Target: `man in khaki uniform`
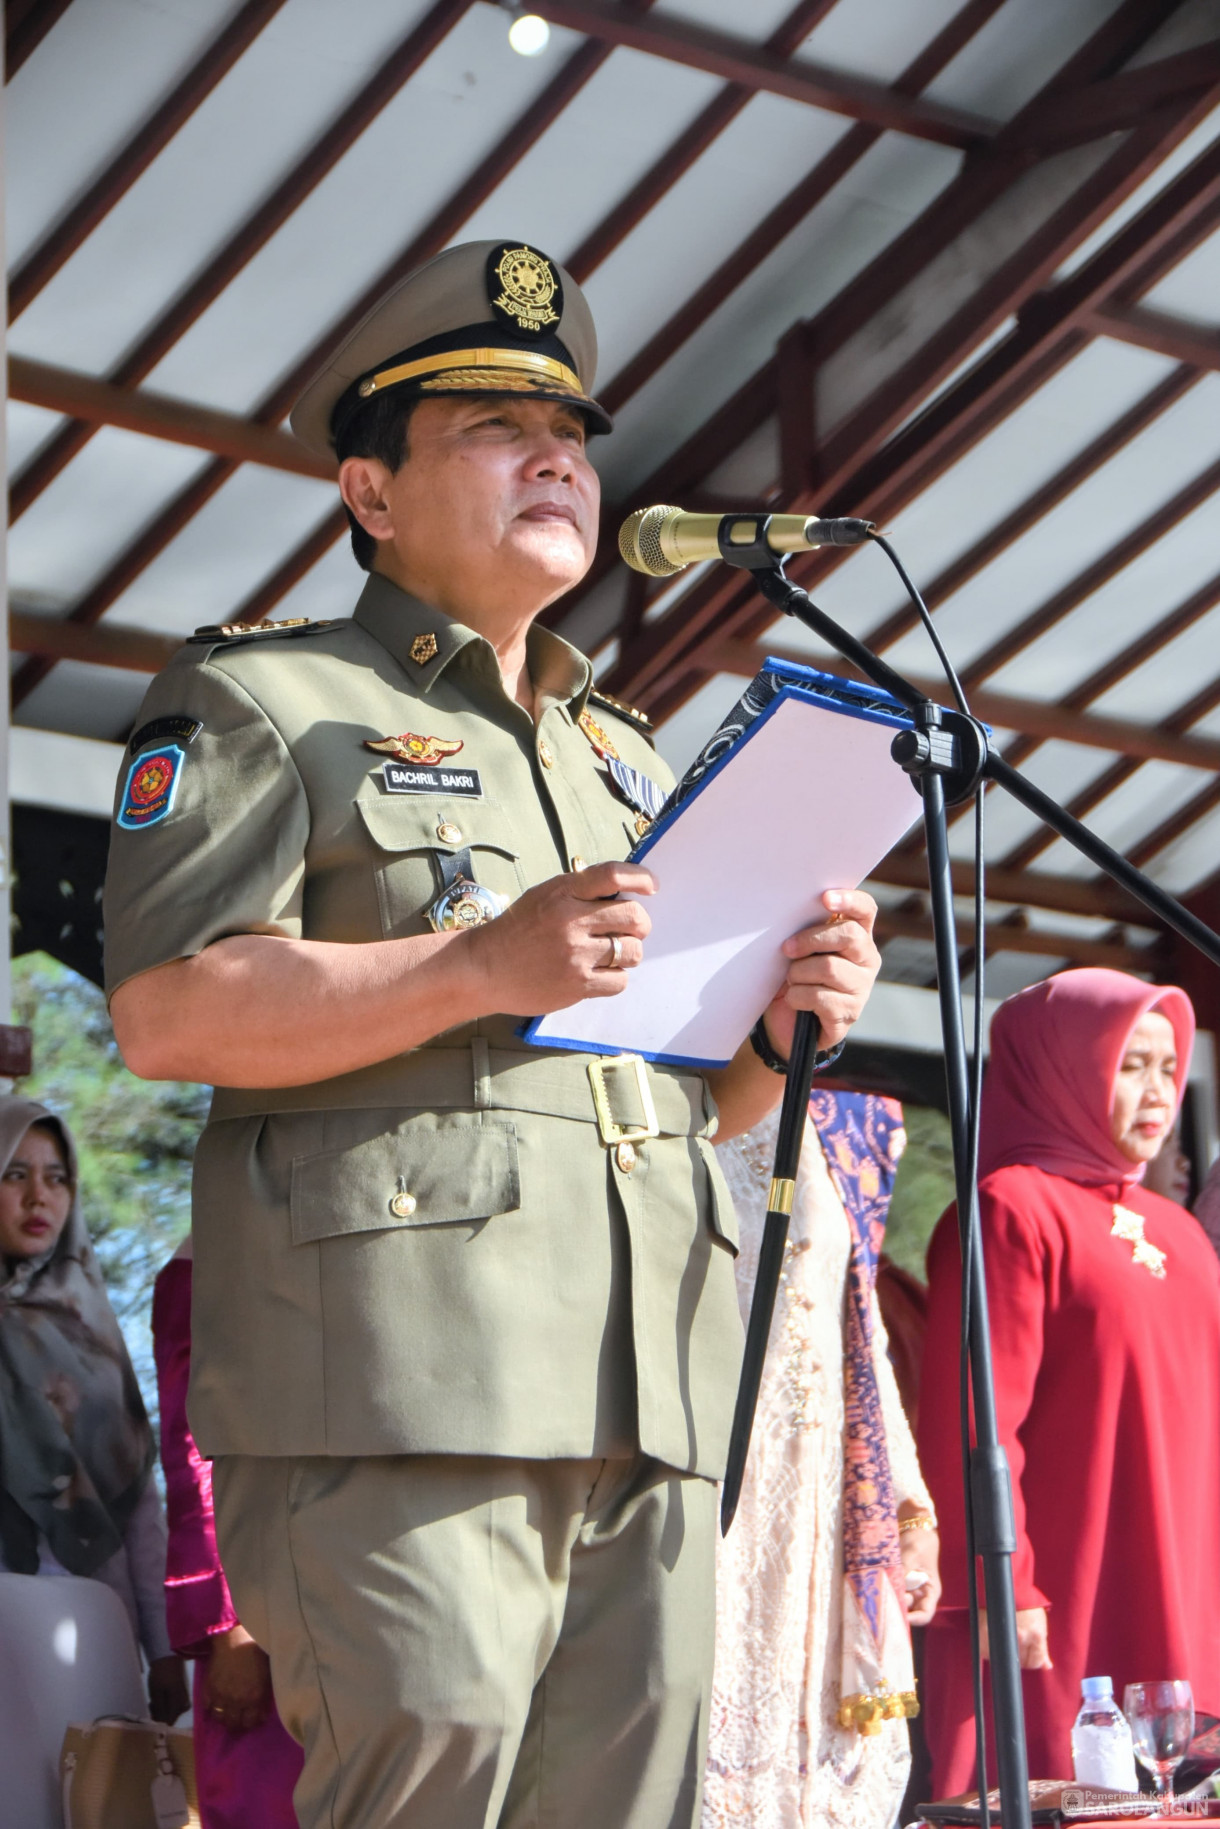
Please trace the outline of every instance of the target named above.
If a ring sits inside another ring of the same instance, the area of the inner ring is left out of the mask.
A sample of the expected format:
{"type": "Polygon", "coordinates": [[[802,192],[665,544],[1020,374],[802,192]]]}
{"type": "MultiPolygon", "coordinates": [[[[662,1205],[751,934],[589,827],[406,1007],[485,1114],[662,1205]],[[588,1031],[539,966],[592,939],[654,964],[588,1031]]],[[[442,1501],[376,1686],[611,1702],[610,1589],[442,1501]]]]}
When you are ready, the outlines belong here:
{"type": "Polygon", "coordinates": [[[638,716],[593,692],[588,662],[534,619],[587,571],[596,543],[598,488],[584,440],[609,424],[590,394],[597,349],[587,305],[571,277],[530,247],[485,243],[450,249],[382,300],[298,404],[293,427],[316,450],[336,449],[357,557],[371,574],[351,619],[262,630],[202,630],[150,688],[120,781],[106,900],[106,960],[117,1035],[137,1074],[211,1082],[217,1091],[196,1160],[192,1428],[213,1465],[221,1551],[242,1620],[269,1652],[279,1710],[307,1753],[296,1805],[304,1829],[671,1828],[697,1817],[712,1643],[714,1517],[739,1361],[734,1218],[709,1140],[752,1124],[776,1103],[796,1008],[814,1008],[831,1045],[858,1015],[877,967],[870,898],[851,893],[788,944],[788,987],[728,1069],[705,1074],[523,1046],[520,1019],[621,990],[646,944],[651,877],[625,860],[670,779],[638,716]]]}

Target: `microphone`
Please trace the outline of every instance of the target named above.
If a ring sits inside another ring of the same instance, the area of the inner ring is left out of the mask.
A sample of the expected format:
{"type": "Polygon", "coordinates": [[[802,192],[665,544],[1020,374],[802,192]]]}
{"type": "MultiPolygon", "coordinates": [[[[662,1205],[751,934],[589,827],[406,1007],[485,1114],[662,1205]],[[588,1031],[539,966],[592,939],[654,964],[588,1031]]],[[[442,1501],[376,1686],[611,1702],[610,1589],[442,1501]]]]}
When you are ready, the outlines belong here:
{"type": "Polygon", "coordinates": [[[655,577],[667,577],[700,560],[725,558],[722,546],[749,548],[759,545],[777,555],[816,549],[823,545],[852,546],[867,540],[875,524],[856,518],[825,519],[791,514],[764,515],[754,511],[725,515],[689,513],[672,506],[656,505],[635,511],[622,525],[618,539],[621,558],[636,571],[655,577]]]}

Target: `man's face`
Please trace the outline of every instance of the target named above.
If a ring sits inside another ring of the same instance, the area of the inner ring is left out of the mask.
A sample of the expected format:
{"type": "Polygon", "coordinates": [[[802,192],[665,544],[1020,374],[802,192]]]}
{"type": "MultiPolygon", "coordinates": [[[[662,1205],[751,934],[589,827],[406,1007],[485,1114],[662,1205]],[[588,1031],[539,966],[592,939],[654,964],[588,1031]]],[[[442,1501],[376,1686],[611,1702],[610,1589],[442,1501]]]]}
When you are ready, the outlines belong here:
{"type": "Polygon", "coordinates": [[[535,613],[581,579],[593,561],[598,527],[599,481],[585,454],[585,421],[567,404],[507,396],[423,399],[410,418],[407,460],[394,475],[372,460],[349,459],[340,472],[346,500],[380,543],[376,568],[425,599],[461,617],[486,605],[493,610],[535,613]]]}

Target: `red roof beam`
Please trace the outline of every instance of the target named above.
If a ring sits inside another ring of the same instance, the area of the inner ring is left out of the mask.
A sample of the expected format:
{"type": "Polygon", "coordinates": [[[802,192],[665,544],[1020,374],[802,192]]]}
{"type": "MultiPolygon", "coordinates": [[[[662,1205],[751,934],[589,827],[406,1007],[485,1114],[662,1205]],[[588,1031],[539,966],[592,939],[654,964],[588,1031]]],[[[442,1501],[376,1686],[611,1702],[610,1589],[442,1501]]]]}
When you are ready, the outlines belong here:
{"type": "Polygon", "coordinates": [[[885,129],[963,150],[984,144],[991,139],[995,124],[969,111],[903,95],[894,89],[801,59],[790,60],[754,42],[670,17],[645,19],[600,0],[530,0],[535,11],[552,22],[615,46],[624,46],[714,75],[752,90],[772,93],[885,129]]]}
{"type": "Polygon", "coordinates": [[[248,0],[167,97],[78,200],[22,261],[9,282],[9,322],[19,316],[131,187],[230,70],[283,5],[285,0],[248,0]]]}

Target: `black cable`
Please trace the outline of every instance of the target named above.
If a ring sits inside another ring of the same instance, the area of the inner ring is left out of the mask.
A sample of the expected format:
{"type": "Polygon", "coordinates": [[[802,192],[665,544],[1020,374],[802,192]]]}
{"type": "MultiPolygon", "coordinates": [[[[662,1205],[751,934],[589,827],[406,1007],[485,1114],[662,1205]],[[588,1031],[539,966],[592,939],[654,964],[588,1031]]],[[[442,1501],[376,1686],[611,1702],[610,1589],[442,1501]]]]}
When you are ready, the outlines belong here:
{"type": "Polygon", "coordinates": [[[919,615],[925,630],[941,663],[959,710],[966,716],[971,715],[960,681],[936,630],[924,599],[889,541],[874,531],[869,534],[868,539],[883,550],[900,577],[919,615]]]}

